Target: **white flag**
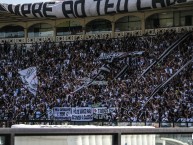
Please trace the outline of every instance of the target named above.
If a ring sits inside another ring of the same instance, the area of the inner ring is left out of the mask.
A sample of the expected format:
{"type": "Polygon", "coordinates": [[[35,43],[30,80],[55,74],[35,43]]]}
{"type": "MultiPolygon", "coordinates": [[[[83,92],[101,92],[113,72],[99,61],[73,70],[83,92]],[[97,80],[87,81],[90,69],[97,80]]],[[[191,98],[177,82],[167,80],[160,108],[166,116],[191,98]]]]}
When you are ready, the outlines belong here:
{"type": "Polygon", "coordinates": [[[36,95],[37,91],[38,83],[38,79],[36,74],[37,70],[36,67],[29,67],[29,68],[22,70],[17,73],[19,73],[23,83],[24,83],[24,85],[32,94],[36,95]]]}

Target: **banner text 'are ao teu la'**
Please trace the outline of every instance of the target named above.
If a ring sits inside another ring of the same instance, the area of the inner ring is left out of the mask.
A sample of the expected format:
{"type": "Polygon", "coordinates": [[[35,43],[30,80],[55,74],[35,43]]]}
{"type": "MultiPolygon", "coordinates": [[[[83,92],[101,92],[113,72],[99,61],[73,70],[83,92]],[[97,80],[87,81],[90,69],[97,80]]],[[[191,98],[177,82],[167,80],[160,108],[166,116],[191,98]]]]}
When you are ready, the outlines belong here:
{"type": "Polygon", "coordinates": [[[167,7],[173,5],[185,3],[193,1],[193,0],[64,0],[66,1],[58,2],[48,2],[32,3],[20,4],[16,5],[10,4],[2,4],[2,6],[5,10],[5,11],[18,15],[28,17],[40,17],[70,18],[83,17],[96,16],[112,14],[119,13],[130,12],[146,10],[151,9],[167,7]]]}

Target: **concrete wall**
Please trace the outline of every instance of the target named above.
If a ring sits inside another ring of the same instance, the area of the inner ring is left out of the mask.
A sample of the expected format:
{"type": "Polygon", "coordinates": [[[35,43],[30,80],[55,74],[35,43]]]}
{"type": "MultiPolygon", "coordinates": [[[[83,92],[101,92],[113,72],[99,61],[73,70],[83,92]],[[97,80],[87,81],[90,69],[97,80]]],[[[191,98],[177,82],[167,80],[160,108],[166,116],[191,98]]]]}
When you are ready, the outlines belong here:
{"type": "MultiPolygon", "coordinates": [[[[48,145],[46,143],[54,145],[57,145],[56,142],[62,144],[60,143],[64,143],[62,145],[68,145],[63,142],[68,142],[67,140],[69,139],[69,142],[74,140],[74,141],[75,145],[78,143],[78,139],[80,142],[80,135],[84,136],[81,139],[83,144],[84,141],[84,145],[88,145],[88,141],[89,139],[89,145],[93,142],[95,143],[91,144],[92,145],[100,145],[104,142],[101,143],[101,135],[103,141],[103,135],[105,140],[109,143],[111,139],[105,139],[105,136],[112,137],[112,145],[127,145],[131,144],[130,139],[131,138],[139,145],[143,143],[143,145],[147,144],[150,145],[153,143],[145,141],[142,140],[149,137],[151,138],[147,140],[154,140],[154,137],[150,135],[161,134],[187,134],[191,135],[193,132],[193,128],[159,128],[137,127],[139,126],[133,127],[126,126],[116,127],[105,127],[97,126],[99,127],[85,126],[80,127],[78,126],[70,126],[62,128],[57,127],[59,126],[53,127],[49,127],[41,126],[41,128],[0,128],[0,132],[1,136],[5,136],[6,138],[6,145],[13,145],[17,144],[21,145],[25,143],[25,145],[28,145],[29,140],[34,140],[34,141],[33,145],[39,145],[35,143],[42,143],[41,139],[42,140],[46,140],[47,142],[43,145],[48,145]],[[78,137],[76,140],[73,139],[74,135],[78,137]],[[54,144],[49,140],[55,140],[54,144]],[[72,138],[68,137],[70,138],[65,138],[67,136],[72,136],[72,138]],[[139,137],[142,139],[137,139],[139,134],[139,137]],[[56,139],[51,138],[54,136],[56,139]],[[38,142],[36,141],[39,140],[38,142]]],[[[70,144],[70,145],[74,145],[74,144],[70,144]]],[[[107,145],[109,144],[104,144],[107,145]]]]}

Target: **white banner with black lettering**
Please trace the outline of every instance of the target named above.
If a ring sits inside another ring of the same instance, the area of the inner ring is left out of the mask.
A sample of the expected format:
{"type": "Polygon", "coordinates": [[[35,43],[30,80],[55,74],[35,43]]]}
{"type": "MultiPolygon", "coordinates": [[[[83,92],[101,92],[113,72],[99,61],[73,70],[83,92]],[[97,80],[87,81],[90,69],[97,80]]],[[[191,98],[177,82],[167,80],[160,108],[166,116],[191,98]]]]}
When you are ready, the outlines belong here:
{"type": "Polygon", "coordinates": [[[103,120],[107,118],[107,115],[108,111],[107,107],[96,107],[98,108],[93,108],[93,118],[97,120],[103,120]]]}
{"type": "Polygon", "coordinates": [[[10,4],[1,4],[0,9],[2,11],[7,11],[7,12],[21,16],[30,17],[43,17],[62,18],[68,18],[85,17],[94,16],[107,15],[111,14],[128,12],[141,11],[158,8],[169,7],[169,6],[184,3],[192,2],[193,0],[64,0],[64,1],[57,2],[59,1],[32,3],[20,4],[16,5],[10,4]]]}
{"type": "Polygon", "coordinates": [[[72,108],[72,114],[71,121],[92,121],[93,119],[93,109],[90,107],[74,107],[76,108],[72,108]]]}
{"type": "Polygon", "coordinates": [[[122,56],[128,54],[125,52],[116,52],[112,53],[101,53],[98,59],[101,60],[105,60],[109,59],[110,60],[111,59],[118,58],[122,56]]]}
{"type": "Polygon", "coordinates": [[[93,119],[98,120],[109,120],[107,119],[112,118],[113,114],[115,114],[116,110],[116,108],[98,107],[93,108],[91,107],[54,107],[52,113],[54,113],[49,115],[52,116],[53,116],[55,120],[60,120],[77,121],[93,121],[93,119]]]}
{"type": "Polygon", "coordinates": [[[53,110],[53,115],[55,120],[69,120],[70,122],[72,114],[71,113],[71,107],[54,107],[53,110]]]}
{"type": "Polygon", "coordinates": [[[107,110],[107,107],[96,107],[98,108],[93,108],[93,118],[97,120],[110,120],[108,119],[112,118],[113,114],[115,114],[116,110],[116,108],[108,108],[107,110]]]}
{"type": "Polygon", "coordinates": [[[36,95],[37,91],[38,83],[38,79],[36,74],[37,70],[36,67],[29,67],[29,68],[22,70],[17,73],[19,73],[23,83],[24,83],[24,87],[30,91],[33,95],[36,95]]]}

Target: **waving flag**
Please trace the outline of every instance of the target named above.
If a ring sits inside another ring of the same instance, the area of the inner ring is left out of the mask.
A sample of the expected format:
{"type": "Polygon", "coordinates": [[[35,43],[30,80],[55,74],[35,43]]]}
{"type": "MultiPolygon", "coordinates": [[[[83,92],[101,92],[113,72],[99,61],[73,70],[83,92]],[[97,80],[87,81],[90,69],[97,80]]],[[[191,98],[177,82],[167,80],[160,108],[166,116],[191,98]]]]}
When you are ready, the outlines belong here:
{"type": "Polygon", "coordinates": [[[36,75],[37,70],[36,67],[32,67],[25,69],[18,72],[19,73],[23,83],[24,83],[25,88],[29,90],[33,95],[36,95],[37,91],[38,83],[37,73],[36,75]]]}

